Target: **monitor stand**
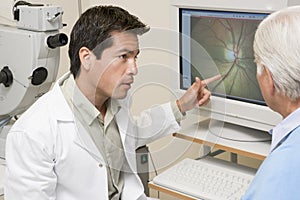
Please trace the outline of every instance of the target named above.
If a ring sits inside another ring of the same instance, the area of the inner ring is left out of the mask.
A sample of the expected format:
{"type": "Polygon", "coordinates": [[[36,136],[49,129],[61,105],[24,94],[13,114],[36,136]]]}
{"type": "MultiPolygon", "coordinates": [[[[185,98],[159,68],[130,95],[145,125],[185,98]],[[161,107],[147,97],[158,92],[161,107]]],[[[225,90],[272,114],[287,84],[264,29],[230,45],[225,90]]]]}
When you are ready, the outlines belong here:
{"type": "Polygon", "coordinates": [[[209,120],[208,131],[209,133],[214,135],[220,138],[234,141],[243,142],[256,142],[271,141],[271,136],[268,132],[242,126],[222,121],[211,119],[209,120]]]}

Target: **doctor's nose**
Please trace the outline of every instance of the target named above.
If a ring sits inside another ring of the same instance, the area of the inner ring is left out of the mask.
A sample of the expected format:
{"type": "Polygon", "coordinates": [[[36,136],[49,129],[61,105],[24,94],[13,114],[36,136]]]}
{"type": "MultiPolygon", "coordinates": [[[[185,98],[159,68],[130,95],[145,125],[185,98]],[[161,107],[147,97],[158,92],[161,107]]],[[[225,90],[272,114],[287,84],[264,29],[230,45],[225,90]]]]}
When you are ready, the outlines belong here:
{"type": "Polygon", "coordinates": [[[134,62],[136,61],[132,62],[129,66],[127,70],[127,74],[130,75],[137,75],[138,71],[136,62],[134,62]]]}

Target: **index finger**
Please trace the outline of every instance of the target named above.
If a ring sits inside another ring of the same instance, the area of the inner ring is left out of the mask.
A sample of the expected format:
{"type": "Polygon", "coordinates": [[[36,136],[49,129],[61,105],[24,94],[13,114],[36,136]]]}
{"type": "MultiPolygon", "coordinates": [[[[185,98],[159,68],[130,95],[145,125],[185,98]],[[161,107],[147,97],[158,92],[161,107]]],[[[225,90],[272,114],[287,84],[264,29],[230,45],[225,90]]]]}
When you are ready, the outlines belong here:
{"type": "Polygon", "coordinates": [[[206,79],[200,82],[204,85],[205,88],[208,84],[209,84],[217,80],[220,80],[222,77],[222,75],[218,74],[220,75],[216,75],[212,77],[206,79]]]}

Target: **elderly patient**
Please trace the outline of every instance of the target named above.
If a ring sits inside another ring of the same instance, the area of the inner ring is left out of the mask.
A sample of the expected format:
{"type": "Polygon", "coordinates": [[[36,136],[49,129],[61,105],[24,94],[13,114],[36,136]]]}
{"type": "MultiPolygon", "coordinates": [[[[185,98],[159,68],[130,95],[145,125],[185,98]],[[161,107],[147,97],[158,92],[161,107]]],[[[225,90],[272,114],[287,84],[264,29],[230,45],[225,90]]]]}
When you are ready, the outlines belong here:
{"type": "Polygon", "coordinates": [[[272,14],[265,19],[259,26],[255,36],[254,46],[255,60],[257,64],[257,78],[264,98],[268,106],[273,110],[279,113],[283,117],[283,121],[270,131],[272,138],[271,149],[270,153],[260,167],[246,194],[241,198],[244,200],[300,200],[300,108],[300,18],[300,7],[296,6],[283,9],[272,14]]]}

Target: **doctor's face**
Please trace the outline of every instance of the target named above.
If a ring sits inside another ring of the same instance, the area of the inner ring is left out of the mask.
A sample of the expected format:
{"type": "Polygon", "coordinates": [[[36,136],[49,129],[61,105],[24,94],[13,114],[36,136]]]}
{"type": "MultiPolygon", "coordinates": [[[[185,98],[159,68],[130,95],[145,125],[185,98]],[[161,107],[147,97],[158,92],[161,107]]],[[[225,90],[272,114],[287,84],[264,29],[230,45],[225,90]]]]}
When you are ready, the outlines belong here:
{"type": "Polygon", "coordinates": [[[102,98],[110,98],[121,99],[126,97],[128,91],[131,87],[131,85],[134,81],[134,76],[138,73],[137,69],[136,60],[139,50],[138,37],[134,33],[126,32],[118,32],[112,34],[112,39],[113,45],[103,51],[101,57],[95,60],[94,66],[95,71],[94,78],[97,82],[96,87],[96,98],[100,96],[102,98]]]}

